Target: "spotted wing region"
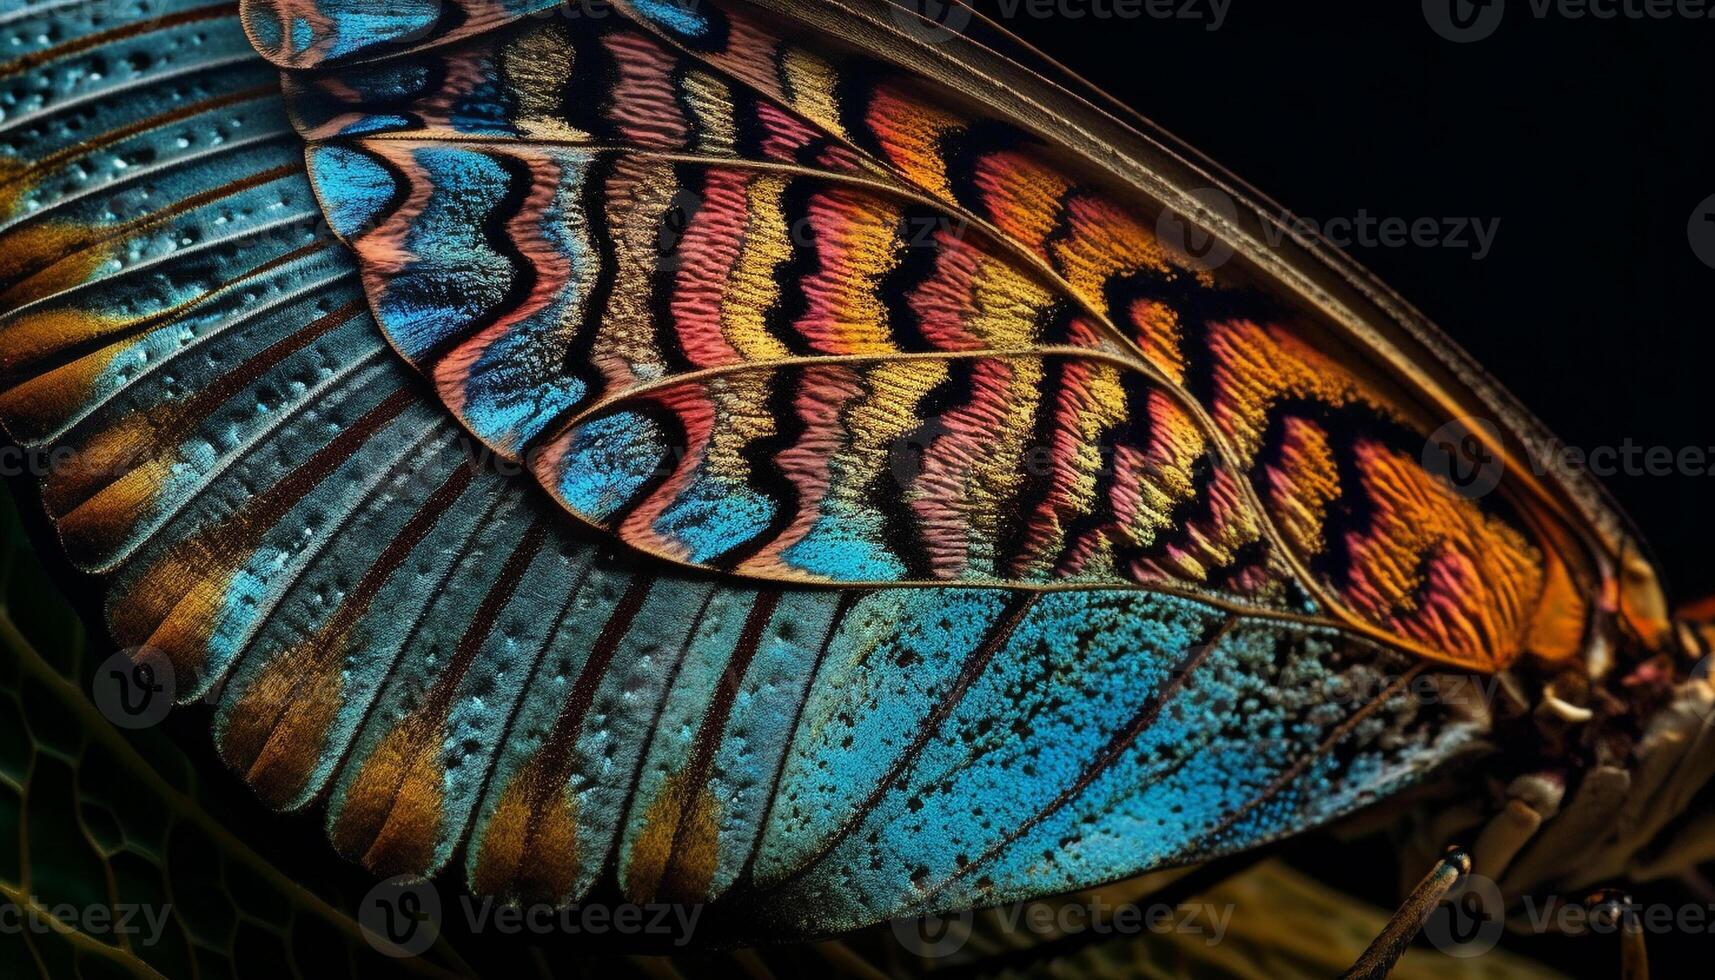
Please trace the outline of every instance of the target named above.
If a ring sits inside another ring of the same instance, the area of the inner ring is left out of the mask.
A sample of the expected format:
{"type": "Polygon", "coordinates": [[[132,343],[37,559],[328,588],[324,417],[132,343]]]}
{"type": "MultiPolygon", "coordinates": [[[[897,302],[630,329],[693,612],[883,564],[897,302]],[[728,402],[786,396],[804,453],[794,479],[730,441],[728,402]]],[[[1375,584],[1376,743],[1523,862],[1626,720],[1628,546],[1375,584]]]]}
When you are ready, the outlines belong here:
{"type": "Polygon", "coordinates": [[[355,249],[379,324],[472,434],[529,469],[569,513],[656,558],[777,583],[1136,587],[1273,609],[1315,609],[1421,656],[1490,671],[1528,654],[1563,659],[1583,650],[1600,573],[1557,510],[1526,489],[1470,500],[1422,465],[1426,438],[1450,417],[1413,379],[1333,336],[1300,298],[1198,265],[1155,235],[1155,205],[1092,181],[1078,150],[1031,134],[883,54],[864,32],[842,39],[747,3],[640,0],[505,12],[455,3],[413,30],[378,30],[337,1],[247,4],[246,22],[262,53],[283,67],[293,121],[311,142],[311,176],[336,233],[355,249]]]}
{"type": "MultiPolygon", "coordinates": [[[[0,374],[0,423],[38,465],[43,506],[75,567],[105,577],[107,625],[117,645],[162,650],[180,701],[208,700],[218,754],[274,808],[323,808],[333,848],[381,875],[419,873],[503,899],[573,903],[605,895],[710,902],[699,939],[738,941],[824,934],[907,914],[998,903],[1210,858],[1320,825],[1394,793],[1481,746],[1489,721],[1478,705],[1423,696],[1442,673],[1327,617],[1151,590],[1074,585],[1056,591],[974,586],[813,588],[697,573],[617,547],[472,439],[372,317],[358,264],[327,229],[271,67],[247,48],[236,8],[165,0],[137,5],[59,2],[15,9],[0,24],[0,374]]],[[[1153,419],[1122,444],[1166,486],[1200,479],[1191,446],[1165,446],[1173,398],[1087,352],[1022,346],[923,362],[977,391],[1001,372],[1038,372],[1057,401],[1109,383],[1153,419]]],[[[675,390],[634,384],[579,425],[715,395],[698,385],[753,383],[780,389],[778,362],[753,362],[754,377],[662,373],[675,390]]],[[[887,362],[819,362],[815,394],[844,393],[798,412],[808,433],[890,385],[887,362]]],[[[811,481],[821,465],[808,456],[783,478],[811,481]]],[[[1180,575],[1188,567],[1158,556],[1137,566],[1180,575]]],[[[1024,536],[1019,553],[1064,555],[1024,536]]],[[[828,476],[831,500],[850,485],[828,476]]]]}

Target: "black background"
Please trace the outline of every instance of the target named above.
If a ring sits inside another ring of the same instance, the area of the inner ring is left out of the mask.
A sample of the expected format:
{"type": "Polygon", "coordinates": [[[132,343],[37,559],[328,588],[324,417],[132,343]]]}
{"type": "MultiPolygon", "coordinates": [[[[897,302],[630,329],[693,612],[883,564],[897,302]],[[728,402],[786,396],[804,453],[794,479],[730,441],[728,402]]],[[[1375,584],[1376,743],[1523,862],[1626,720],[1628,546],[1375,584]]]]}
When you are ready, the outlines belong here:
{"type": "MultiPolygon", "coordinates": [[[[1537,20],[1526,0],[1513,0],[1497,33],[1473,44],[1451,43],[1429,28],[1420,0],[1356,3],[1232,0],[1224,25],[1212,32],[1200,20],[1012,17],[1003,25],[1203,152],[1294,213],[1318,220],[1356,216],[1501,219],[1492,252],[1478,262],[1467,249],[1351,247],[1348,251],[1432,318],[1492,372],[1570,446],[1703,446],[1715,460],[1715,384],[1711,383],[1710,303],[1715,271],[1697,258],[1687,238],[1691,216],[1715,188],[1715,21],[1537,20]]],[[[1604,480],[1652,546],[1675,602],[1715,593],[1715,475],[1614,476],[1604,480]]],[[[1391,901],[1396,864],[1384,838],[1342,844],[1314,837],[1288,845],[1287,860],[1378,903],[1391,901]]],[[[1618,950],[1614,938],[1509,937],[1505,945],[1577,976],[1618,977],[1618,950]]],[[[1657,976],[1708,976],[1715,935],[1652,935],[1649,940],[1657,976]]],[[[1660,885],[1635,890],[1639,901],[1676,903],[1692,896],[1660,885]]],[[[1004,9],[996,0],[976,0],[985,14],[1004,9]]],[[[1068,9],[1093,9],[1082,0],[1064,0],[1068,9]]]]}

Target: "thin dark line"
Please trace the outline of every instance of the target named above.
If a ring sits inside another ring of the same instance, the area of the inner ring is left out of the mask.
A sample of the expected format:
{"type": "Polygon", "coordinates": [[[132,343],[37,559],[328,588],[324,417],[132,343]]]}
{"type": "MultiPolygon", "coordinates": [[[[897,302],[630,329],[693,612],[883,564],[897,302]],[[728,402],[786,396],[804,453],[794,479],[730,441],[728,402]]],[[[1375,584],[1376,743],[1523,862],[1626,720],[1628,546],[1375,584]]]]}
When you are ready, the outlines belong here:
{"type": "Polygon", "coordinates": [[[1194,645],[1187,656],[1178,664],[1168,682],[1144,707],[1126,728],[1115,734],[1072,784],[1064,789],[1050,802],[974,860],[959,868],[945,880],[929,889],[924,896],[925,903],[958,880],[994,858],[999,852],[1074,800],[1112,766],[1141,734],[1153,726],[1160,713],[1182,689],[1193,672],[1197,670],[1237,623],[1240,617],[1231,614],[1212,634],[1194,645]]]}
{"type": "Polygon", "coordinates": [[[1356,726],[1386,703],[1389,699],[1427,669],[1426,663],[1414,666],[1360,709],[1348,717],[1322,742],[1311,752],[1299,758],[1261,793],[1234,810],[1212,830],[1198,838],[1194,843],[1196,847],[1201,847],[1219,837],[1255,809],[1267,802],[1298,778],[1311,763],[1325,754],[1351,733],[1356,726]]]}
{"type": "Polygon", "coordinates": [[[851,607],[857,600],[856,593],[844,592],[837,600],[835,612],[816,655],[811,664],[804,690],[796,703],[792,720],[786,730],[787,734],[780,758],[769,784],[769,790],[764,799],[764,808],[747,856],[736,879],[741,882],[749,879],[773,814],[781,783],[802,723],[804,711],[813,693],[815,683],[836,635],[851,607]]]}
{"type": "Polygon", "coordinates": [[[963,697],[982,675],[993,658],[1011,637],[1035,602],[1036,593],[1013,594],[1004,611],[978,648],[967,657],[954,684],[916,731],[910,744],[904,749],[886,774],[854,809],[851,816],[794,869],[768,885],[772,889],[778,889],[804,876],[851,834],[888,793],[945,721],[962,701],[963,697]]]}

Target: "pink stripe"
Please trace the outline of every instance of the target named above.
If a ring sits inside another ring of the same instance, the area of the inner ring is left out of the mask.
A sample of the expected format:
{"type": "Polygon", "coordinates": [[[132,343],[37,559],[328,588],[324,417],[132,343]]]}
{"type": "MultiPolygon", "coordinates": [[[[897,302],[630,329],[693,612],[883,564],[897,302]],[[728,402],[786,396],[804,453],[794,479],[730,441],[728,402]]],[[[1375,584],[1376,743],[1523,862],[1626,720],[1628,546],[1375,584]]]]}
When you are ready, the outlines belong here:
{"type": "Polygon", "coordinates": [[[693,365],[702,368],[740,362],[740,355],[727,340],[722,329],[721,312],[728,282],[737,261],[749,218],[747,192],[748,176],[735,171],[710,169],[699,193],[685,187],[679,197],[694,197],[695,213],[681,240],[677,254],[681,262],[670,307],[680,345],[693,365]]]}
{"type": "Polygon", "coordinates": [[[778,455],[774,461],[798,492],[798,509],[790,526],[740,568],[744,573],[767,575],[798,575],[801,571],[789,565],[780,557],[807,536],[820,518],[832,484],[832,460],[850,444],[851,436],[841,414],[865,395],[864,387],[857,371],[844,365],[806,368],[795,377],[775,371],[773,384],[797,384],[793,410],[804,425],[804,432],[795,444],[778,455]]]}
{"type": "MultiPolygon", "coordinates": [[[[688,143],[690,127],[678,100],[673,74],[678,59],[650,38],[631,32],[616,32],[602,39],[618,68],[618,77],[609,96],[608,116],[625,138],[634,140],[644,148],[681,149],[688,143]]],[[[584,98],[597,98],[597,93],[579,93],[584,98]]]]}

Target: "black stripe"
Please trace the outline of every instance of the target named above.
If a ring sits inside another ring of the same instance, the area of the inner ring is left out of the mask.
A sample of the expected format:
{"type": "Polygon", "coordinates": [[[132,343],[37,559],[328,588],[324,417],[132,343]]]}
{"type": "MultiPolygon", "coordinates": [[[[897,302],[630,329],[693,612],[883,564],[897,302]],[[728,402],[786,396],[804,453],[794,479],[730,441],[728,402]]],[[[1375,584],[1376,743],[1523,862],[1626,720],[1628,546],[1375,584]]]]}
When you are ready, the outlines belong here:
{"type": "Polygon", "coordinates": [[[505,174],[506,186],[499,200],[484,215],[477,232],[491,250],[505,260],[510,268],[510,275],[501,298],[475,315],[458,330],[439,340],[424,353],[420,362],[430,368],[472,337],[515,311],[529,299],[539,277],[533,261],[521,251],[513,240],[506,226],[524,210],[533,188],[533,174],[525,162],[509,154],[496,152],[483,155],[505,174]]]}
{"type": "Polygon", "coordinates": [[[780,536],[796,519],[802,502],[798,487],[787,477],[776,458],[797,444],[807,427],[793,403],[803,377],[800,372],[775,370],[769,380],[769,395],[765,407],[766,414],[774,420],[775,431],[772,435],[752,440],[739,452],[747,467],[747,486],[772,502],[774,511],[766,527],[746,541],[740,542],[707,562],[710,566],[722,570],[730,570],[750,559],[780,536]]]}
{"type": "MultiPolygon", "coordinates": [[[[1143,453],[1148,453],[1153,435],[1153,418],[1149,410],[1149,396],[1155,390],[1147,380],[1131,372],[1124,372],[1120,381],[1125,400],[1126,420],[1104,435],[1108,442],[1103,447],[1103,465],[1094,489],[1094,504],[1088,512],[1068,522],[1063,535],[1061,573],[1070,572],[1064,561],[1068,550],[1088,536],[1104,531],[1114,540],[1116,549],[1123,545],[1115,536],[1117,519],[1113,507],[1114,490],[1118,477],[1114,451],[1121,446],[1132,447],[1143,453]]],[[[1115,570],[1123,573],[1123,564],[1115,570]]],[[[1117,565],[1121,557],[1115,555],[1117,565]]]]}
{"type": "Polygon", "coordinates": [[[918,206],[905,208],[899,219],[894,245],[895,263],[881,278],[878,292],[886,310],[889,331],[894,345],[904,352],[923,352],[937,349],[923,336],[920,317],[911,307],[911,297],[922,287],[935,278],[940,254],[939,244],[933,237],[933,232],[943,226],[947,219],[941,212],[918,206]]]}
{"type": "Polygon", "coordinates": [[[976,121],[962,130],[953,130],[943,134],[939,150],[945,165],[948,183],[955,200],[968,211],[989,220],[995,218],[986,195],[976,180],[981,162],[994,154],[1034,144],[1033,140],[1016,127],[1006,123],[987,119],[976,121]]]}
{"type": "Polygon", "coordinates": [[[1053,490],[1056,473],[1051,449],[1059,427],[1059,403],[1066,388],[1066,373],[1072,362],[1062,358],[1044,358],[1043,363],[1046,376],[1036,407],[1031,441],[1023,448],[1018,461],[1023,479],[1014,495],[1012,506],[1002,509],[995,544],[995,553],[999,574],[1011,578],[1021,577],[1027,558],[1028,538],[1036,515],[1047,505],[1053,490]]]}
{"type": "MultiPolygon", "coordinates": [[[[947,374],[923,399],[915,413],[921,422],[908,434],[891,445],[887,469],[865,488],[865,496],[882,519],[881,538],[904,567],[904,577],[909,580],[926,580],[932,577],[932,564],[914,512],[904,504],[903,497],[920,475],[935,441],[947,430],[942,418],[948,412],[969,404],[974,399],[974,362],[968,358],[946,361],[947,374]]],[[[876,397],[875,389],[869,388],[869,397],[876,397]]]]}
{"type": "Polygon", "coordinates": [[[766,331],[795,356],[809,356],[820,352],[814,350],[798,327],[799,322],[809,309],[809,301],[803,284],[822,270],[817,239],[818,231],[811,222],[810,204],[818,189],[815,181],[794,177],[786,184],[781,203],[791,250],[789,259],[773,271],[778,290],[763,318],[766,331]]]}
{"type": "Polygon", "coordinates": [[[656,265],[650,275],[649,300],[656,346],[669,374],[687,373],[697,368],[689,359],[680,340],[672,306],[677,290],[677,273],[683,258],[679,250],[690,231],[704,200],[706,168],[699,165],[679,164],[672,168],[673,178],[678,189],[666,206],[656,228],[656,265]]]}

